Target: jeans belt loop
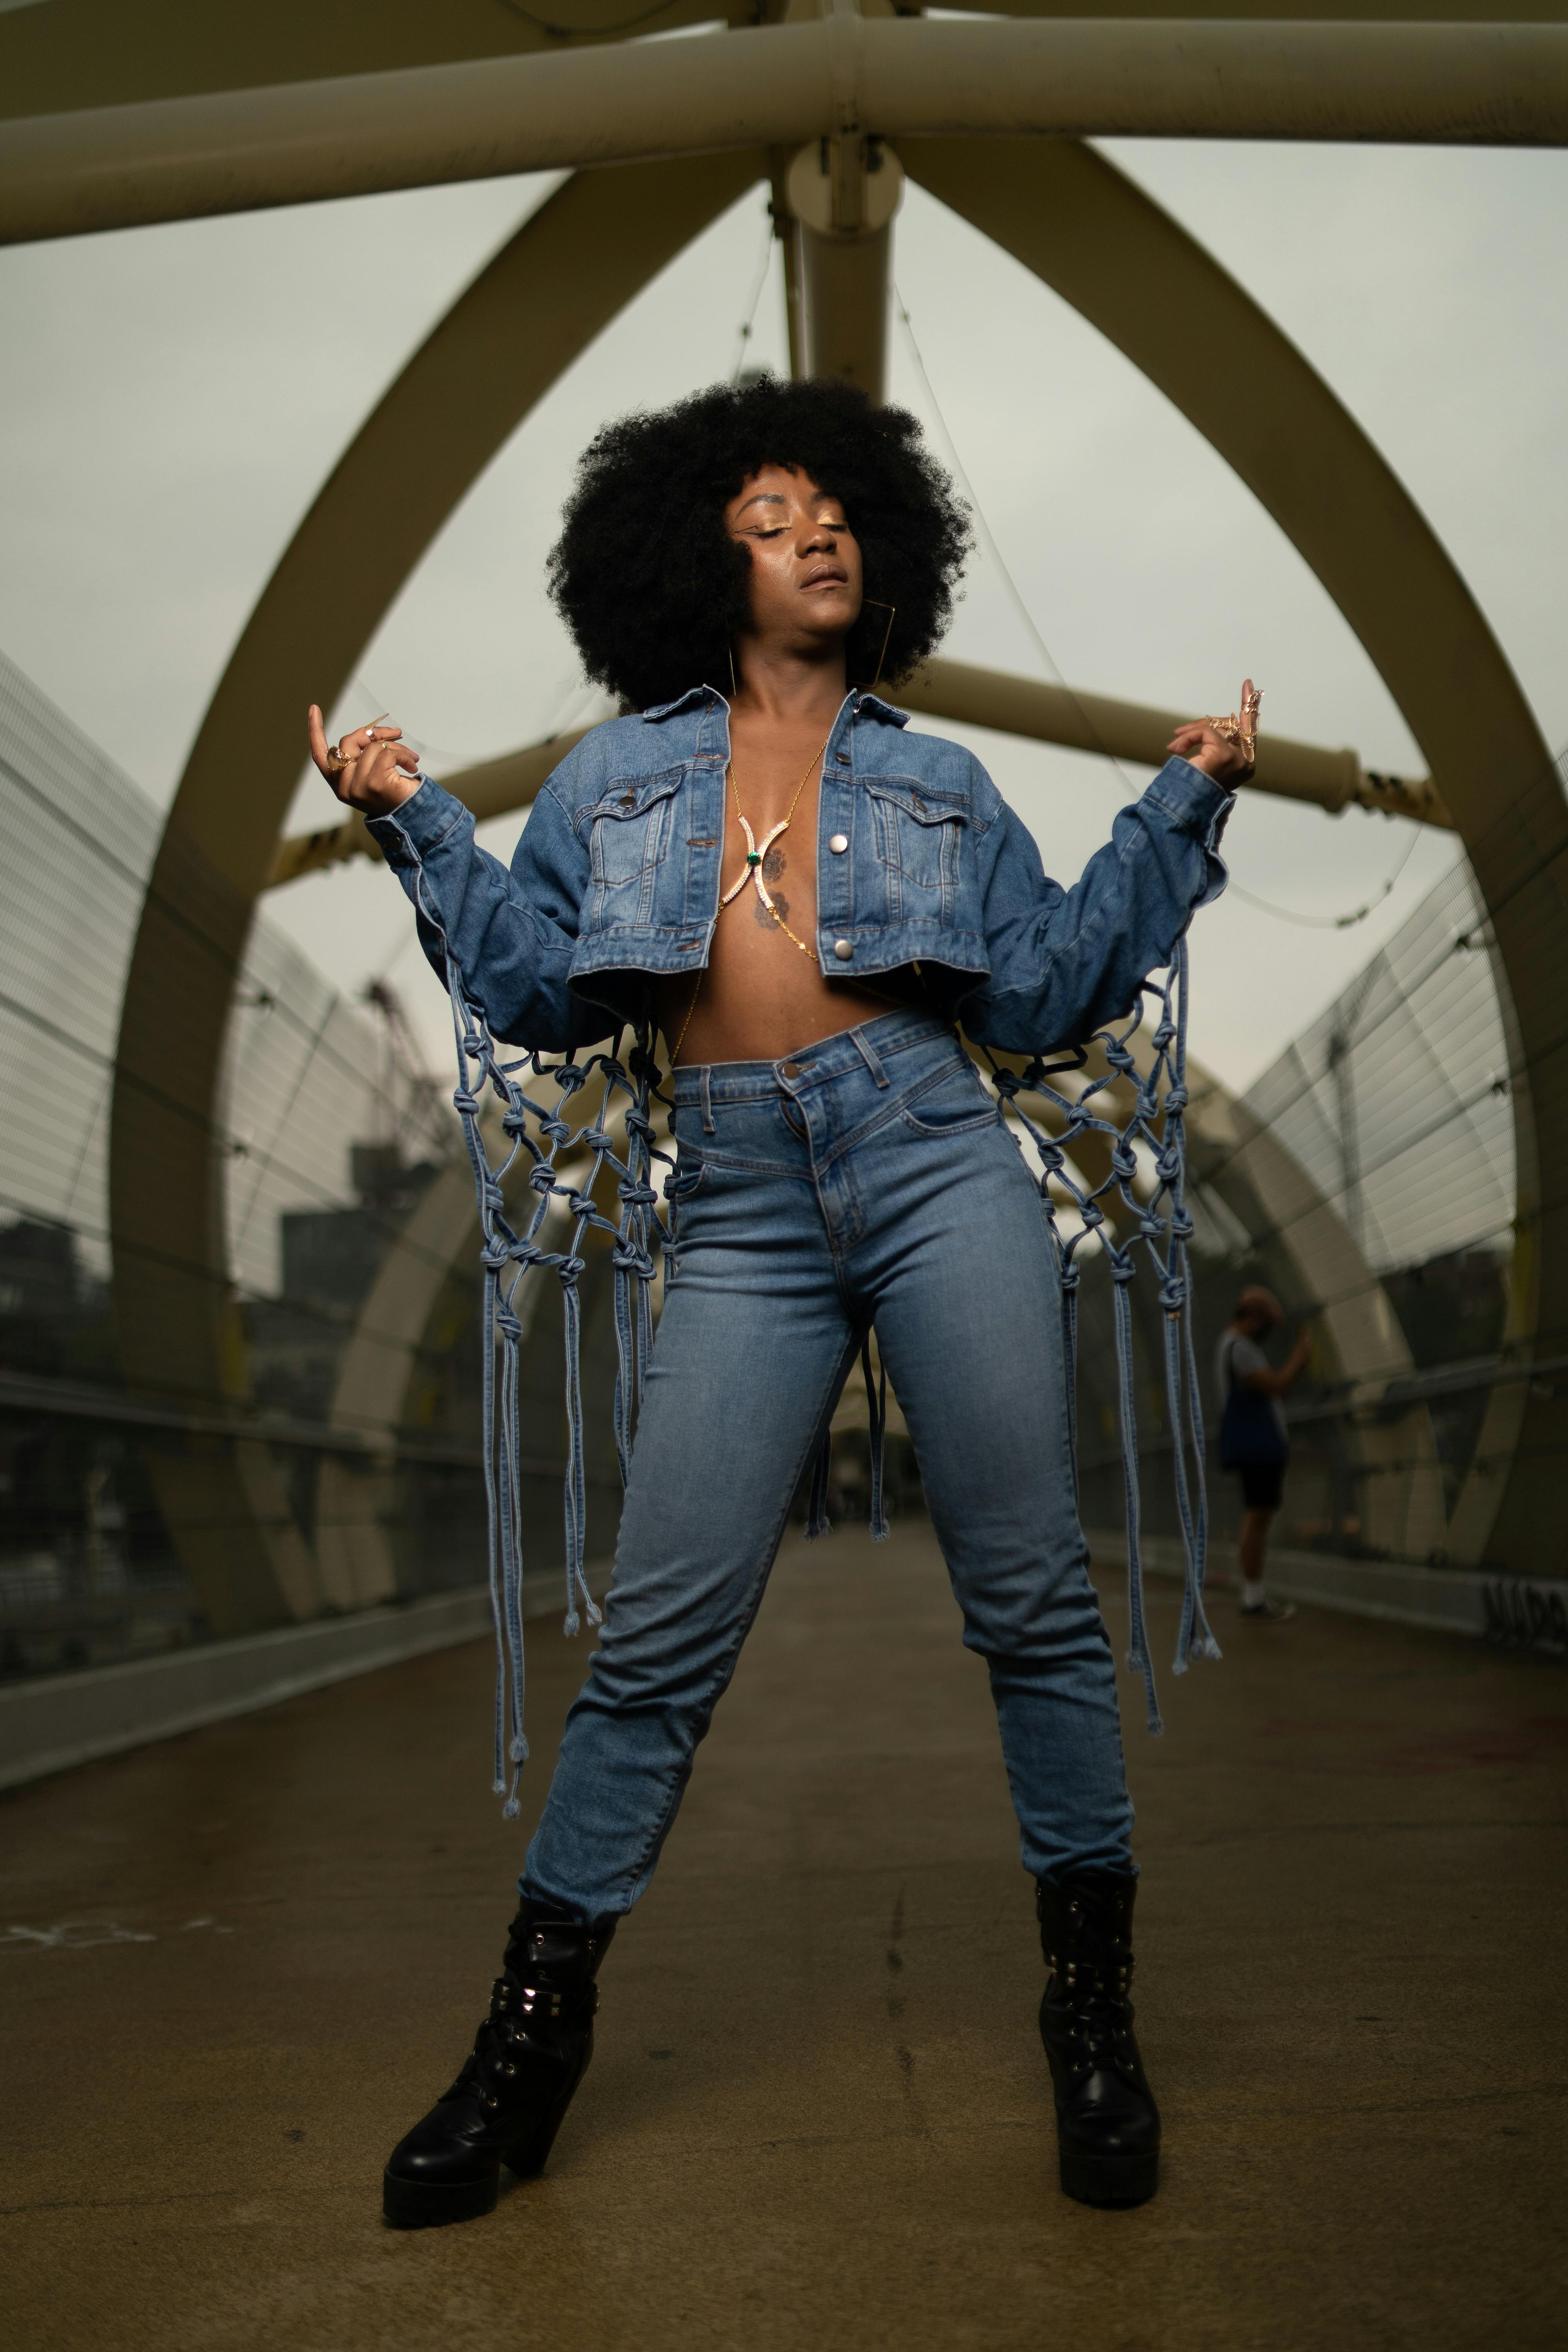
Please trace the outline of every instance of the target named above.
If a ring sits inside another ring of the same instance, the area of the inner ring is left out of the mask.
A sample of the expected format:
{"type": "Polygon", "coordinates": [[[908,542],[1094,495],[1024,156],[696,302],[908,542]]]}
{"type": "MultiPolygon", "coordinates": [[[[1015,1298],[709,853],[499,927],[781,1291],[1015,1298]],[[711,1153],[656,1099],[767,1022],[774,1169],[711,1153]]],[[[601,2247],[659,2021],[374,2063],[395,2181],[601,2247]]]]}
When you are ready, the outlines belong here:
{"type": "Polygon", "coordinates": [[[889,1082],[882,1064],[861,1028],[856,1026],[849,1033],[870,1074],[879,1088],[887,1089],[889,1082]]]}
{"type": "Polygon", "coordinates": [[[699,1075],[699,1087],[702,1129],[705,1134],[710,1135],[716,1132],[712,1111],[710,1089],[710,1066],[703,1065],[699,1075]]]}

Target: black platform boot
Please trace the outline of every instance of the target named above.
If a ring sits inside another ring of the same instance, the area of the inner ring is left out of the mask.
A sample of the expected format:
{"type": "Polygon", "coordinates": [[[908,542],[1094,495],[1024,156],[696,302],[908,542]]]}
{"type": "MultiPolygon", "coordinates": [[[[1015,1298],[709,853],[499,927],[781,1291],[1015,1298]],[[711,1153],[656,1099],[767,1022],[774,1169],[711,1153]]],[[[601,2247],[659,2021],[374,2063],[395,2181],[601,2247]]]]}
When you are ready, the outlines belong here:
{"type": "Polygon", "coordinates": [[[592,2055],[597,1969],[617,1924],[612,1916],[584,1927],[556,1906],[523,1898],[511,1926],[501,1976],[494,1982],[489,2016],[479,2029],[471,2054],[450,2089],[395,2149],[384,2175],[384,2213],[388,2223],[404,2228],[432,2226],[483,2216],[497,2204],[500,2165],[525,2178],[540,2171],[592,2055]]]}
{"type": "Polygon", "coordinates": [[[1050,1973],[1042,2002],[1039,2021],[1055,2091],[1062,2189],[1076,2200],[1095,2204],[1137,2205],[1153,2195],[1157,2180],[1160,2123],[1133,2031],[1133,2007],[1128,1996],[1133,1968],[1131,1927],[1137,1880],[1132,1876],[1085,1874],[1060,1882],[1037,1881],[1037,1906],[1044,1953],[1050,1973]]]}

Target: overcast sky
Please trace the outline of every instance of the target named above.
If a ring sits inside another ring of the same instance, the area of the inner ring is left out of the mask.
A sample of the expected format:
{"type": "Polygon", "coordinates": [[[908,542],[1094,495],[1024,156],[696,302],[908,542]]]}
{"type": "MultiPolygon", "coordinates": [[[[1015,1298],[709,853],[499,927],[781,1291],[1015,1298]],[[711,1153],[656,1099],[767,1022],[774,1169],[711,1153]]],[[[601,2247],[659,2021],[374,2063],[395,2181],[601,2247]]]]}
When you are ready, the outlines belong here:
{"type": "MultiPolygon", "coordinates": [[[[268,573],[344,443],[430,324],[552,183],[521,179],[119,234],[0,252],[0,646],[163,804],[171,796],[208,697],[268,573]]],[[[890,391],[955,450],[1052,660],[1074,684],[1193,710],[1232,707],[1244,670],[1264,686],[1266,723],[1410,772],[1422,765],[1389,697],[1337,612],[1269,519],[1159,393],[1034,278],[915,189],[898,220],[896,270],[941,417],[895,326],[890,391]]],[[[1109,152],[1216,254],[1310,356],[1385,453],[1469,580],[1556,749],[1568,738],[1568,676],[1558,651],[1568,564],[1562,247],[1568,228],[1568,156],[1542,153],[1115,142],[1109,152]]],[[[542,402],[452,520],[367,650],[341,724],[390,705],[441,773],[565,723],[584,701],[572,648],[542,596],[541,573],[574,455],[601,418],[731,373],[765,249],[762,191],[739,205],[632,304],[542,402]]],[[[1340,819],[1244,794],[1227,844],[1237,883],[1297,916],[1339,916],[1373,898],[1412,849],[1393,894],[1353,929],[1303,929],[1228,895],[1194,929],[1195,1052],[1234,1084],[1245,1084],[1328,1000],[1450,863],[1449,837],[1352,812],[1340,819]]],[[[402,895],[385,873],[356,866],[272,896],[268,910],[346,990],[390,969],[436,1055],[444,1054],[444,1000],[415,954],[402,895]]],[[[1101,761],[975,734],[970,740],[1039,837],[1048,870],[1069,881],[1105,834],[1128,784],[1101,761]]],[[[947,648],[960,657],[1039,676],[1046,663],[983,552],[947,648]]],[[[763,289],[749,358],[785,362],[777,257],[763,289]]],[[[292,822],[319,822],[331,806],[312,772],[292,822]]],[[[517,827],[486,833],[505,855],[517,827]]]]}

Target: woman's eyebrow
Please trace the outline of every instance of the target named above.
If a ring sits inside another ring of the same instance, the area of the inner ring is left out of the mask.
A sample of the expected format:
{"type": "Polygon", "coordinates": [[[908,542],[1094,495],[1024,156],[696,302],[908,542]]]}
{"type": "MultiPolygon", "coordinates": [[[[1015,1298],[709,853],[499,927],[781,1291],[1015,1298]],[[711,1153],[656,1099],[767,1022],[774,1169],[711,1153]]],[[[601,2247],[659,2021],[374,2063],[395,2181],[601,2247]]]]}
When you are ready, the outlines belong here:
{"type": "Polygon", "coordinates": [[[769,503],[784,506],[786,502],[783,495],[779,493],[756,493],[749,499],[743,502],[737,514],[737,520],[740,514],[743,514],[751,505],[760,503],[769,503]]]}

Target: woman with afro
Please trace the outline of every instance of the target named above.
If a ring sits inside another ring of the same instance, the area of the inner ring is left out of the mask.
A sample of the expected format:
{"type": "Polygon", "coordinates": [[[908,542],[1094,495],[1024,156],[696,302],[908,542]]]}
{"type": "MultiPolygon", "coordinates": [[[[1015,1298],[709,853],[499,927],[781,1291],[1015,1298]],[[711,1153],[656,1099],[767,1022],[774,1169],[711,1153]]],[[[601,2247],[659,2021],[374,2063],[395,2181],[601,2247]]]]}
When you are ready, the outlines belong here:
{"type": "Polygon", "coordinates": [[[437,971],[449,953],[496,1036],[538,1050],[585,1047],[626,1024],[667,1041],[676,1110],[672,1266],[640,1415],[602,1638],[570,1716],[488,2015],[457,2081],[390,2158],[384,2210],[403,2227],[464,2220],[494,2207],[500,2169],[538,2171],[590,2058],[598,1969],[617,1925],[648,1884],[712,1714],[757,1611],[795,1495],[872,1325],[913,1443],[970,1646],[985,1659],[1049,1972],[1040,2019],[1055,2088],[1063,2189],[1085,2201],[1135,2204],[1154,2192],[1160,2126],[1132,2030],[1131,1924],[1136,1884],[1112,1664],[1076,1511],[1059,1282],[1038,1190],[958,1037],[1026,1055],[1074,1045],[1127,1009],[1224,878],[1216,845],[1247,753],[1209,722],[1180,729],[1166,765],[1069,891],[1046,878],[1034,840],[968,751],[914,730],[884,694],[939,642],[969,542],[965,516],[910,417],[837,385],[761,379],[611,425],[587,448],[551,562],[552,588],[590,676],[620,698],[624,714],[589,732],[542,786],[509,871],[476,846],[468,813],[418,770],[394,724],[361,728],[331,750],[312,709],[311,753],[342,799],[361,811],[412,898],[437,971]]]}

